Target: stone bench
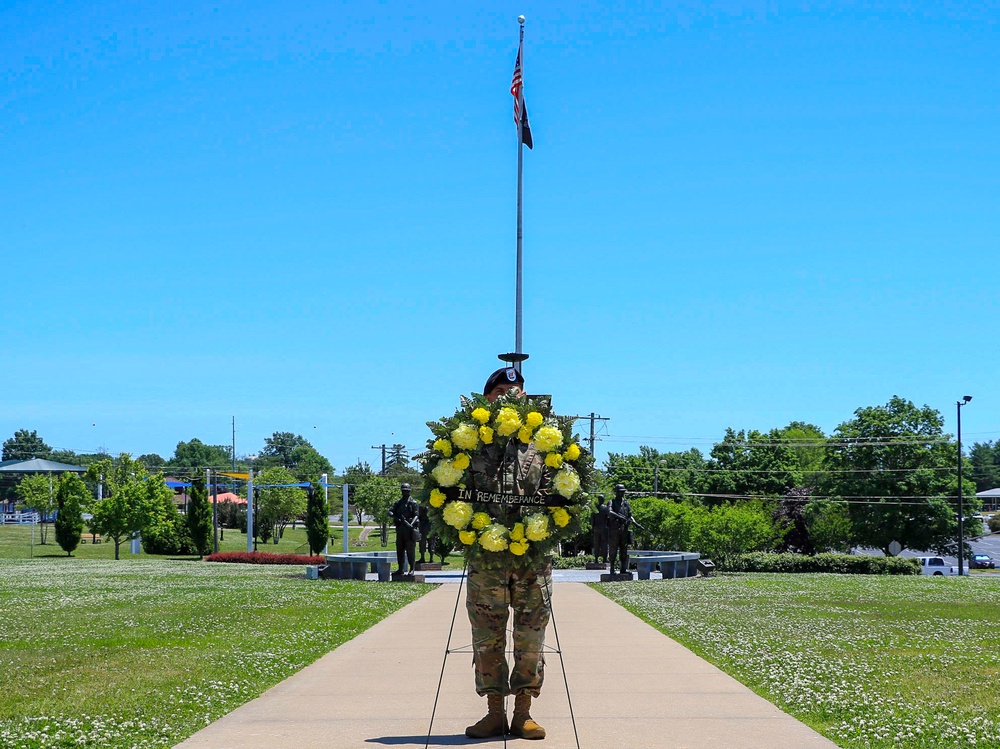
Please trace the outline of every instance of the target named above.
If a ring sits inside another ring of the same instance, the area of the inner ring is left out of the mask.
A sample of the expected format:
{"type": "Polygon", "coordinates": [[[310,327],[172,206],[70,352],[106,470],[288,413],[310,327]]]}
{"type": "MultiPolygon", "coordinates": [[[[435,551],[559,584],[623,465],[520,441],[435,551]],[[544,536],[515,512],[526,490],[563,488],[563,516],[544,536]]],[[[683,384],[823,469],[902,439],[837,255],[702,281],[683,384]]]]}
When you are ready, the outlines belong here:
{"type": "Polygon", "coordinates": [[[655,551],[641,550],[631,550],[629,554],[629,562],[636,564],[638,580],[649,580],[652,571],[658,566],[663,579],[670,579],[696,576],[700,554],[692,552],[655,551]]]}
{"type": "Polygon", "coordinates": [[[385,582],[390,580],[391,565],[396,559],[396,551],[390,552],[352,552],[324,555],[326,562],[325,567],[320,571],[323,577],[335,579],[344,579],[365,580],[369,565],[372,572],[378,573],[378,581],[385,582]]]}

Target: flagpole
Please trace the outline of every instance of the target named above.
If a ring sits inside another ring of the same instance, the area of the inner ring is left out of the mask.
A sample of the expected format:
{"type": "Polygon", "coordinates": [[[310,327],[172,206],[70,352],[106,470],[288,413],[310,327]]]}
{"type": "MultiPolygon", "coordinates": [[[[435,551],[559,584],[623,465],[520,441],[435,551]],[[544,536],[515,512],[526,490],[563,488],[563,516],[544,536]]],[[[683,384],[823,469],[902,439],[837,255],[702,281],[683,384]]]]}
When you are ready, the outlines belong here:
{"type": "MultiPolygon", "coordinates": [[[[518,94],[520,115],[518,119],[517,201],[516,240],[516,301],[515,324],[515,353],[523,353],[523,345],[522,326],[523,322],[522,309],[523,290],[522,285],[522,275],[523,253],[522,247],[523,233],[522,225],[523,163],[523,139],[524,105],[523,80],[524,71],[523,52],[524,24],[525,20],[523,15],[518,17],[519,27],[519,53],[522,83],[518,94]]],[[[522,362],[518,361],[514,365],[520,371],[522,362]]]]}

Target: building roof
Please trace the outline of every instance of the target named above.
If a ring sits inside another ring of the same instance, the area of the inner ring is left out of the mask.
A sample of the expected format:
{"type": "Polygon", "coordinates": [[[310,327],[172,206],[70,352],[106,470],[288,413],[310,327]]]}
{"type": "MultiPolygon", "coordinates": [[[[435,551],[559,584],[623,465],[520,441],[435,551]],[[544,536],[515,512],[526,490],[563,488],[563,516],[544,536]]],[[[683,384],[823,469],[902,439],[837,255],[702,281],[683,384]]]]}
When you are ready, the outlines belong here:
{"type": "Polygon", "coordinates": [[[87,469],[81,466],[74,465],[36,458],[35,459],[16,461],[6,461],[0,465],[0,472],[13,473],[60,473],[64,472],[85,473],[87,469]]]}

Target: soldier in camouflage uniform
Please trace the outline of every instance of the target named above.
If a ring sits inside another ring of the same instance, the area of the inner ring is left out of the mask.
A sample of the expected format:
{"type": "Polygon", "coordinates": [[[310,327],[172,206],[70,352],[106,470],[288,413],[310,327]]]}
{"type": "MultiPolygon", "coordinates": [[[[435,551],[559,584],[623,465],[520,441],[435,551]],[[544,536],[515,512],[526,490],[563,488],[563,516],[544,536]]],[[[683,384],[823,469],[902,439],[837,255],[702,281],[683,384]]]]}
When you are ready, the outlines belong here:
{"type": "MultiPolygon", "coordinates": [[[[543,653],[545,630],[550,618],[551,561],[546,559],[539,563],[511,564],[508,569],[486,568],[471,561],[468,570],[467,609],[472,629],[477,694],[488,699],[488,715],[466,730],[466,735],[473,738],[500,736],[507,732],[528,739],[543,739],[546,731],[529,716],[531,698],[539,695],[544,676],[543,653]],[[506,627],[510,608],[513,612],[513,668],[509,667],[506,658],[506,627]],[[515,694],[514,712],[508,729],[504,705],[504,695],[515,694]]],[[[549,490],[543,455],[532,445],[511,439],[504,449],[486,444],[472,459],[470,470],[476,489],[522,495],[546,494],[549,490]]],[[[500,368],[487,381],[483,392],[491,403],[503,394],[522,395],[523,377],[515,368],[500,368]]],[[[493,516],[510,527],[521,516],[518,508],[495,505],[489,510],[493,516]]]]}

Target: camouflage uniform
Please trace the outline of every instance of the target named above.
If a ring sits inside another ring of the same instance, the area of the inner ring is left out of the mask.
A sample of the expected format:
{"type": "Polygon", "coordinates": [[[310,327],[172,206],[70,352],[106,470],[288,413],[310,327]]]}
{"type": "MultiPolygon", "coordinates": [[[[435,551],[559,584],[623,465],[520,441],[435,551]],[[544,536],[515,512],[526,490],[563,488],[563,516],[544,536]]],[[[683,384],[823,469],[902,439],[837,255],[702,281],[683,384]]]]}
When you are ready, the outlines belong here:
{"type": "MultiPolygon", "coordinates": [[[[507,569],[483,565],[472,559],[468,571],[467,609],[472,629],[476,688],[478,695],[520,693],[538,697],[544,677],[544,646],[545,630],[550,618],[551,562],[548,558],[528,558],[514,562],[509,555],[504,555],[510,562],[507,569]],[[513,609],[513,668],[509,669],[505,655],[508,609],[513,609]]],[[[472,459],[470,469],[476,489],[524,495],[548,493],[549,478],[546,474],[543,455],[534,447],[512,439],[504,450],[485,445],[472,459]]],[[[510,528],[520,517],[520,509],[493,505],[489,512],[510,528]]]]}

